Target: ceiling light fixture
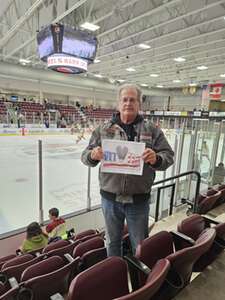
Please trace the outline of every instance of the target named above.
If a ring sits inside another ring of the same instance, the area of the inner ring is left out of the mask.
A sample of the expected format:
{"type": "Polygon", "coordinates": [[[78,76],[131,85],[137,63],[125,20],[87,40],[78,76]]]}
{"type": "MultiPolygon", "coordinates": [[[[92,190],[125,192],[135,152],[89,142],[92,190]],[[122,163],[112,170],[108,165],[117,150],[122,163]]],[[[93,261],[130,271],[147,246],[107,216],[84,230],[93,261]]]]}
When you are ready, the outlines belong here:
{"type": "Polygon", "coordinates": [[[219,76],[225,78],[225,74],[222,74],[219,76]]]}
{"type": "Polygon", "coordinates": [[[94,61],[94,63],[98,63],[102,61],[101,60],[96,58],[94,61]]]}
{"type": "Polygon", "coordinates": [[[133,72],[137,71],[133,68],[132,67],[125,69],[129,72],[133,72]]]}
{"type": "Polygon", "coordinates": [[[150,74],[151,77],[159,77],[159,75],[157,74],[150,74]]]}
{"type": "Polygon", "coordinates": [[[191,82],[193,83],[189,83],[189,86],[193,87],[191,86],[197,86],[197,83],[191,82]]]}
{"type": "Polygon", "coordinates": [[[207,66],[201,65],[203,66],[198,66],[197,69],[200,70],[207,70],[209,68],[207,66]]]}
{"type": "Polygon", "coordinates": [[[161,85],[158,85],[155,87],[159,88],[163,88],[165,86],[161,85]]]}
{"type": "Polygon", "coordinates": [[[126,81],[123,79],[118,79],[117,81],[121,83],[126,81]]]}
{"type": "Polygon", "coordinates": [[[174,58],[174,61],[179,62],[185,62],[186,60],[186,59],[182,57],[181,57],[174,58]]]}
{"type": "Polygon", "coordinates": [[[80,25],[80,27],[81,27],[88,30],[93,31],[95,31],[99,29],[101,27],[92,23],[86,22],[80,25]]]}
{"type": "Polygon", "coordinates": [[[173,83],[180,83],[182,81],[178,79],[175,79],[174,81],[173,79],[173,83]]]}
{"type": "Polygon", "coordinates": [[[143,86],[141,87],[147,87],[149,85],[144,83],[139,85],[143,86]]]}
{"type": "Polygon", "coordinates": [[[149,49],[152,47],[146,44],[142,43],[138,45],[139,48],[144,49],[149,49]]]}

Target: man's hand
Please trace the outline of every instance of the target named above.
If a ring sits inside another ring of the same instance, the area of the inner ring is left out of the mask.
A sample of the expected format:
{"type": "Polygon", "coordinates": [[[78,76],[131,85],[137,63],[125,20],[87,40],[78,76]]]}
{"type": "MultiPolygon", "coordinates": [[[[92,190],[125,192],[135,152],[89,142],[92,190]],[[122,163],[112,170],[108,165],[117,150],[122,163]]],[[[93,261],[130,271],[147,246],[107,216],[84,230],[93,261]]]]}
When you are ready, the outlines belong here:
{"type": "Polygon", "coordinates": [[[102,148],[98,146],[98,147],[93,148],[91,152],[91,159],[94,160],[99,161],[103,159],[103,153],[102,148]]]}
{"type": "Polygon", "coordinates": [[[144,154],[143,152],[142,157],[145,163],[151,163],[149,164],[154,165],[157,161],[157,159],[155,151],[151,150],[153,149],[147,148],[144,150],[144,154]]]}

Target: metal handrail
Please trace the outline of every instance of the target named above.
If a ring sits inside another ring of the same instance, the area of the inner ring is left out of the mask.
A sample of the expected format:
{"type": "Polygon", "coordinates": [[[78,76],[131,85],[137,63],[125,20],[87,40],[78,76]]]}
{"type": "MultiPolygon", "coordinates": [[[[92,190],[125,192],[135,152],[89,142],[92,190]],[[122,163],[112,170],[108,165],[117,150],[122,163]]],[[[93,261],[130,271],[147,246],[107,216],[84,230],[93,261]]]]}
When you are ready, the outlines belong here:
{"type": "Polygon", "coordinates": [[[176,183],[174,183],[164,186],[158,187],[157,192],[157,198],[155,212],[155,222],[157,222],[158,221],[159,211],[160,198],[161,190],[164,189],[169,188],[167,187],[172,187],[172,190],[170,198],[170,204],[169,215],[172,215],[173,207],[174,200],[175,188],[176,183]]]}
{"type": "MultiPolygon", "coordinates": [[[[199,172],[197,171],[189,171],[182,173],[159,181],[154,182],[153,185],[155,185],[159,184],[179,178],[189,175],[193,174],[197,176],[197,181],[196,185],[195,196],[193,206],[193,211],[194,213],[197,212],[197,198],[199,194],[201,181],[201,176],[199,172]]],[[[172,214],[174,199],[174,194],[176,182],[164,186],[158,187],[157,190],[156,211],[155,209],[155,221],[157,222],[158,220],[159,212],[160,196],[161,190],[170,187],[172,187],[172,191],[170,199],[170,204],[169,215],[173,215],[172,214]]]]}

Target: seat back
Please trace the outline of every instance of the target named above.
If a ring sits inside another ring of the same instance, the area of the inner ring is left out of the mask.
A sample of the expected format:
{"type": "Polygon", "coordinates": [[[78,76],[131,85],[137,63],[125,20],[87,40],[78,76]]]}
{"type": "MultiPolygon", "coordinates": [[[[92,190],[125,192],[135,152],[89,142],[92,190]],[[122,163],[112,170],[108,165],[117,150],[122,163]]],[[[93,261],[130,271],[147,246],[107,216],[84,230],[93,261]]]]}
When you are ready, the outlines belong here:
{"type": "MultiPolygon", "coordinates": [[[[42,271],[36,273],[36,277],[26,280],[23,284],[24,288],[23,293],[29,297],[24,299],[28,300],[39,300],[50,299],[51,296],[57,293],[64,294],[68,291],[70,280],[70,276],[73,271],[78,269],[79,262],[79,258],[78,258],[67,264],[60,267],[58,267],[62,264],[63,260],[59,256],[60,262],[56,260],[57,256],[49,258],[45,261],[50,260],[52,264],[56,263],[58,268],[51,266],[51,268],[48,268],[49,273],[45,273],[44,275],[42,271]],[[53,259],[56,261],[51,260],[53,259]],[[52,271],[49,270],[52,269],[52,271]]],[[[20,291],[21,297],[22,295],[22,291],[20,291]]],[[[46,272],[46,267],[45,270],[46,272]]]]}
{"type": "Polygon", "coordinates": [[[2,266],[8,261],[16,257],[16,254],[10,254],[12,255],[8,255],[0,258],[0,270],[2,266]]]}
{"type": "Polygon", "coordinates": [[[190,280],[194,264],[203,254],[207,252],[212,245],[216,235],[216,231],[212,228],[208,228],[200,235],[196,241],[194,246],[188,247],[184,249],[178,251],[166,257],[170,261],[172,269],[176,271],[182,279],[182,280],[185,286],[190,280]]]}
{"type": "Polygon", "coordinates": [[[172,253],[173,253],[173,241],[172,236],[169,232],[165,231],[162,231],[157,233],[152,236],[147,238],[140,243],[137,248],[135,256],[150,268],[152,268],[158,260],[164,258],[172,253]]]}
{"type": "Polygon", "coordinates": [[[55,256],[59,256],[63,258],[64,260],[64,255],[68,253],[69,255],[70,253],[71,257],[74,249],[80,242],[79,240],[75,241],[74,242],[67,245],[63,247],[57,248],[47,252],[47,257],[55,256]]]}
{"type": "Polygon", "coordinates": [[[90,299],[107,300],[111,300],[129,293],[128,286],[128,282],[127,267],[126,263],[122,258],[118,257],[109,257],[103,261],[84,271],[75,277],[71,283],[69,290],[68,296],[67,300],[77,300],[90,299]]]}
{"type": "Polygon", "coordinates": [[[2,271],[7,268],[11,266],[19,265],[23,263],[25,263],[33,259],[34,257],[33,255],[29,254],[22,254],[24,255],[17,256],[8,261],[4,263],[2,267],[2,271]]]}
{"type": "Polygon", "coordinates": [[[94,237],[96,238],[90,239],[88,240],[79,244],[74,248],[73,255],[74,259],[76,257],[82,257],[84,253],[91,250],[100,248],[104,247],[104,241],[103,239],[99,237],[94,237]]]}
{"type": "MultiPolygon", "coordinates": [[[[195,240],[196,240],[205,229],[208,226],[206,221],[205,221],[203,217],[197,214],[195,214],[191,216],[182,221],[178,226],[178,231],[190,237],[195,240]]],[[[212,263],[220,252],[223,251],[223,247],[220,247],[217,243],[213,243],[212,248],[211,246],[208,252],[207,252],[202,256],[200,258],[195,264],[194,267],[194,271],[199,272],[203,270],[206,266],[212,263]]],[[[216,238],[218,238],[224,240],[225,238],[225,223],[221,223],[213,227],[216,231],[216,238]]],[[[181,240],[180,242],[175,245],[180,249],[185,247],[186,243],[181,240]]]]}
{"type": "Polygon", "coordinates": [[[37,263],[29,267],[22,273],[21,277],[21,281],[25,281],[35,277],[43,275],[54,271],[64,266],[65,264],[62,258],[57,256],[53,256],[37,263]]]}
{"type": "Polygon", "coordinates": [[[205,199],[207,195],[205,194],[199,194],[197,197],[197,204],[199,204],[205,199]]]}
{"type": "Polygon", "coordinates": [[[221,192],[219,191],[214,194],[209,196],[208,196],[204,199],[198,204],[198,213],[200,214],[204,214],[211,210],[215,205],[217,201],[221,196],[221,192]]]}
{"type": "MultiPolygon", "coordinates": [[[[161,231],[145,239],[138,245],[135,256],[146,265],[147,265],[151,270],[158,260],[166,257],[172,253],[173,253],[173,240],[172,236],[169,232],[165,231],[161,231]]],[[[134,267],[129,266],[131,277],[132,284],[136,289],[136,285],[137,283],[137,287],[142,286],[143,286],[146,280],[146,275],[141,272],[138,272],[138,278],[136,278],[136,274],[135,276],[136,270],[132,268],[134,267]],[[134,282],[138,281],[138,283],[134,282]]]]}
{"type": "Polygon", "coordinates": [[[218,199],[217,204],[219,205],[225,202],[225,184],[220,184],[222,185],[218,185],[217,190],[220,191],[221,191],[221,197],[218,199]]]}
{"type": "MultiPolygon", "coordinates": [[[[131,254],[133,254],[133,252],[131,242],[129,236],[128,228],[127,224],[125,224],[123,229],[122,238],[122,244],[123,252],[123,256],[131,254]]],[[[151,223],[148,229],[148,234],[150,233],[153,228],[155,224],[156,223],[152,223],[152,225],[151,223]]]]}
{"type": "Polygon", "coordinates": [[[81,232],[76,235],[74,239],[77,240],[83,238],[83,237],[98,233],[97,230],[91,229],[87,230],[81,232]]]}
{"type": "Polygon", "coordinates": [[[43,249],[42,253],[45,253],[50,251],[56,249],[69,245],[69,241],[65,240],[59,240],[55,242],[53,242],[49,244],[43,249]]]}
{"type": "Polygon", "coordinates": [[[18,281],[16,282],[20,282],[20,279],[22,274],[25,269],[34,264],[38,262],[43,259],[43,256],[38,256],[40,257],[32,257],[34,258],[26,262],[20,264],[7,267],[3,269],[3,274],[6,275],[7,279],[13,277],[18,281]]]}
{"type": "Polygon", "coordinates": [[[209,189],[208,190],[206,194],[207,196],[211,196],[216,194],[217,192],[218,191],[213,188],[211,188],[209,189]]]}
{"type": "Polygon", "coordinates": [[[77,241],[83,242],[96,237],[100,237],[103,238],[104,234],[105,233],[100,232],[98,233],[97,233],[85,236],[79,239],[74,240],[77,241]]]}
{"type": "Polygon", "coordinates": [[[225,189],[225,184],[220,184],[222,185],[219,185],[217,189],[220,191],[223,191],[224,193],[225,189]]]}
{"type": "Polygon", "coordinates": [[[115,299],[116,300],[150,300],[156,293],[159,290],[163,283],[170,268],[170,264],[168,260],[166,259],[160,259],[155,265],[151,272],[148,276],[146,282],[143,287],[129,294],[115,299]]]}
{"type": "Polygon", "coordinates": [[[203,217],[198,214],[193,214],[180,222],[177,227],[178,232],[182,233],[195,240],[196,240],[206,227],[206,225],[203,217]]]}
{"type": "Polygon", "coordinates": [[[100,248],[88,251],[82,255],[81,260],[80,266],[80,270],[84,270],[107,258],[107,251],[105,247],[101,247],[103,248],[100,248]]]}

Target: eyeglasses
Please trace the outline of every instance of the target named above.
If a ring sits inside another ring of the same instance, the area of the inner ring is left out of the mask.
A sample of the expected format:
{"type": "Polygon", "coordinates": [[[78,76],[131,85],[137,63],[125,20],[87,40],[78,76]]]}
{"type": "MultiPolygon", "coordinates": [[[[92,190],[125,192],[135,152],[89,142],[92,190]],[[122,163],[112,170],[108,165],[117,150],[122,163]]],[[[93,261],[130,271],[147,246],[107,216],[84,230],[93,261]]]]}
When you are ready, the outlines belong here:
{"type": "Polygon", "coordinates": [[[135,98],[131,97],[124,97],[120,99],[121,102],[126,103],[128,103],[126,102],[134,103],[139,101],[135,98]]]}

